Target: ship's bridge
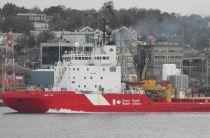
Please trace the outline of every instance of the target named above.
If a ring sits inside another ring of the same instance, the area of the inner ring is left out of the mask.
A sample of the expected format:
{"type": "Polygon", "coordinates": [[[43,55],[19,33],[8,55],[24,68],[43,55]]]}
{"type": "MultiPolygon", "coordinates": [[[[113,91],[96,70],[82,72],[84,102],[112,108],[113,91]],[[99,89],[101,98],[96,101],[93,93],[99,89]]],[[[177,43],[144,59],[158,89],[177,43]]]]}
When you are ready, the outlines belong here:
{"type": "Polygon", "coordinates": [[[83,92],[104,93],[102,92],[111,93],[117,93],[121,92],[121,66],[118,66],[117,63],[116,47],[114,46],[105,46],[101,47],[96,47],[90,52],[85,52],[81,50],[77,46],[76,50],[69,52],[64,52],[66,53],[62,56],[63,60],[62,63],[60,60],[58,63],[54,68],[54,85],[53,89],[56,91],[65,90],[73,90],[83,92]]]}
{"type": "Polygon", "coordinates": [[[102,47],[97,47],[92,50],[94,51],[89,52],[85,52],[81,50],[77,49],[76,49],[73,51],[66,51],[64,55],[62,57],[64,66],[65,65],[86,65],[84,66],[91,65],[110,65],[114,66],[117,65],[117,58],[118,58],[116,54],[116,47],[114,46],[106,46],[102,47]]]}

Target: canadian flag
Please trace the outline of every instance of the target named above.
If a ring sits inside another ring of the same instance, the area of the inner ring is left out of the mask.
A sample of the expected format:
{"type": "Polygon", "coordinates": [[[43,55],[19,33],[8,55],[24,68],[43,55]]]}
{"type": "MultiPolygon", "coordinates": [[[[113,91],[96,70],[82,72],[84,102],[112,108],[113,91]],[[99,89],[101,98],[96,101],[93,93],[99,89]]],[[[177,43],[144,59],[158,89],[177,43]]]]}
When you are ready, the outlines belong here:
{"type": "Polygon", "coordinates": [[[118,99],[119,100],[113,99],[112,103],[114,104],[112,105],[120,105],[121,103],[122,102],[118,99]]]}
{"type": "Polygon", "coordinates": [[[115,49],[111,48],[109,50],[110,52],[114,52],[112,51],[115,49]]]}

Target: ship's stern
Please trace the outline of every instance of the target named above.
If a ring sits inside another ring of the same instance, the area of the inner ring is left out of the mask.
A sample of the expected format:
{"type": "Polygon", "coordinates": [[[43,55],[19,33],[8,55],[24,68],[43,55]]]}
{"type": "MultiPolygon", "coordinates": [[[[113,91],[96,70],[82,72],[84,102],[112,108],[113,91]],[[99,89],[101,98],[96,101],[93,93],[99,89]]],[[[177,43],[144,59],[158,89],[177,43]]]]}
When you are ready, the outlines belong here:
{"type": "Polygon", "coordinates": [[[47,102],[47,100],[43,97],[41,92],[34,93],[30,92],[17,92],[13,91],[15,92],[3,92],[2,94],[2,98],[4,105],[17,111],[23,113],[44,113],[48,111],[47,102]]]}

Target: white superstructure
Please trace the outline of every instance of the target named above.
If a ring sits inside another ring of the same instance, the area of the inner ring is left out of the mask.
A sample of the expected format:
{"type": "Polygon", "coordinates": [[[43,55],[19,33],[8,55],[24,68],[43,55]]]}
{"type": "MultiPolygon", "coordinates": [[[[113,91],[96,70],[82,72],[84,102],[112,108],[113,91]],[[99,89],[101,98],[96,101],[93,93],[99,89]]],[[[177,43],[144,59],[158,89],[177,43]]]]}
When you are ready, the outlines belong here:
{"type": "Polygon", "coordinates": [[[101,93],[121,93],[121,67],[117,63],[116,46],[111,45],[101,46],[94,47],[90,52],[84,52],[83,47],[82,49],[77,42],[73,51],[66,51],[62,58],[62,62],[58,61],[57,65],[54,68],[54,90],[72,90],[80,92],[101,93]]]}

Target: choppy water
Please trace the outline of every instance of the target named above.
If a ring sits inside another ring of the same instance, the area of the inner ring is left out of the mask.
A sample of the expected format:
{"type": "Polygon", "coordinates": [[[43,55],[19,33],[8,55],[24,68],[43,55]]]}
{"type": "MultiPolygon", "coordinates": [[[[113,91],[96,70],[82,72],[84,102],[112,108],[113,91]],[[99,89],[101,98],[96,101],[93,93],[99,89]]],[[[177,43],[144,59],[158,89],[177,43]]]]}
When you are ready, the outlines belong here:
{"type": "Polygon", "coordinates": [[[168,137],[205,137],[210,138],[210,113],[115,113],[100,113],[60,114],[19,114],[10,109],[4,107],[0,107],[0,138],[11,137],[24,137],[28,138],[33,137],[53,137],[57,138],[64,137],[68,137],[72,138],[77,137],[91,137],[89,138],[112,137],[120,138],[129,137],[146,137],[144,138],[153,137],[161,137],[159,138],[168,137]]]}

